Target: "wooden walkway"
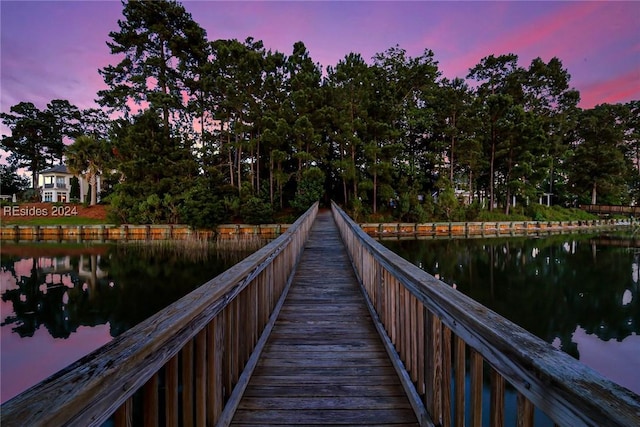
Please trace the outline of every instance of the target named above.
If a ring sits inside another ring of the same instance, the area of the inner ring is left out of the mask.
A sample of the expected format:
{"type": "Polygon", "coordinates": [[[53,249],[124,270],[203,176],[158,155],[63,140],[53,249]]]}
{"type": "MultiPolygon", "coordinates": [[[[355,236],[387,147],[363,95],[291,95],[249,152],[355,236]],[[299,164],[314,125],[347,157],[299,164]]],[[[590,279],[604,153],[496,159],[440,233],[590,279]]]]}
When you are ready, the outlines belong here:
{"type": "Polygon", "coordinates": [[[289,292],[275,325],[232,421],[232,425],[365,425],[370,426],[419,424],[373,324],[342,241],[330,211],[320,211],[313,227],[289,292]]]}

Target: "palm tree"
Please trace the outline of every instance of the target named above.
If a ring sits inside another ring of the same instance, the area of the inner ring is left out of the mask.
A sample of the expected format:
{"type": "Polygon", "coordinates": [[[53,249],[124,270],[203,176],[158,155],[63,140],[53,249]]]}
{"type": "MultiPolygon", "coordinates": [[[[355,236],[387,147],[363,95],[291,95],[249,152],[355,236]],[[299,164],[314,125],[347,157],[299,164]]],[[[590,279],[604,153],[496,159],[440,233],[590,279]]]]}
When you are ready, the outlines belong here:
{"type": "Polygon", "coordinates": [[[96,178],[99,172],[103,157],[102,152],[102,147],[99,141],[89,136],[84,135],[77,138],[74,143],[66,148],[65,153],[67,161],[67,166],[70,172],[84,177],[91,187],[91,195],[90,206],[97,204],[96,178]]]}

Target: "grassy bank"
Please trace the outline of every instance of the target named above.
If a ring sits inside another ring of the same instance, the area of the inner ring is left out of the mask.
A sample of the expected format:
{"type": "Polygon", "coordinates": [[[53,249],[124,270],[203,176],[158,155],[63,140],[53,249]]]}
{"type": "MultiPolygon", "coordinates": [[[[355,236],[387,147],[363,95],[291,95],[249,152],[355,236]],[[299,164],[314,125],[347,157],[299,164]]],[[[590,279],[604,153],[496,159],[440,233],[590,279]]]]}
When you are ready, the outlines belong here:
{"type": "Polygon", "coordinates": [[[108,224],[106,220],[102,219],[89,218],[71,216],[67,217],[46,217],[24,218],[15,217],[13,218],[7,218],[3,217],[0,221],[0,226],[24,225],[27,226],[49,226],[64,225],[68,226],[108,224]]]}

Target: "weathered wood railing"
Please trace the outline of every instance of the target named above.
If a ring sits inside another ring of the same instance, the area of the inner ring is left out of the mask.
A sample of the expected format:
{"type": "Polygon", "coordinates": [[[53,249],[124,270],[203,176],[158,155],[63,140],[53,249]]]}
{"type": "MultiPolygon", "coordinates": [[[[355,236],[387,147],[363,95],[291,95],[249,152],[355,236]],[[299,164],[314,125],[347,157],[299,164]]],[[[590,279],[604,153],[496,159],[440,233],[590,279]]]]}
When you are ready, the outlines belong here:
{"type": "Polygon", "coordinates": [[[226,402],[235,400],[234,395],[242,392],[281,305],[318,209],[317,202],[281,236],[244,260],[155,315],[116,338],[106,345],[2,405],[0,425],[4,426],[100,425],[112,417],[116,426],[147,425],[187,426],[223,424],[235,411],[226,402]]]}
{"type": "Polygon", "coordinates": [[[425,425],[482,426],[483,392],[483,374],[487,369],[490,380],[489,420],[492,426],[505,425],[505,401],[507,382],[517,391],[517,426],[533,426],[534,407],[543,412],[559,426],[640,426],[640,397],[628,390],[611,382],[576,360],[469,298],[383,247],[372,239],[337,206],[332,204],[333,213],[359,279],[365,291],[372,315],[378,322],[392,353],[396,358],[416,412],[425,425]],[[469,364],[470,390],[466,390],[466,368],[469,364]],[[464,420],[467,408],[471,420],[464,420]]]}

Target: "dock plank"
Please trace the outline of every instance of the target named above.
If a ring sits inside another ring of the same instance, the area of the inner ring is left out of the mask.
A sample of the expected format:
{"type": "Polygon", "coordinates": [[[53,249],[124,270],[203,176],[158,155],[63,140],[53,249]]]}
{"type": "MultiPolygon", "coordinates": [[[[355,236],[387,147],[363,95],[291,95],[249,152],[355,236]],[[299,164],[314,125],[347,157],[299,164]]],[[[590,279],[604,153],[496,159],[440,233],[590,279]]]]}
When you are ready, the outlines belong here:
{"type": "Polygon", "coordinates": [[[290,290],[271,334],[232,420],[232,426],[325,425],[361,425],[374,426],[419,424],[373,324],[336,226],[330,212],[321,210],[312,229],[290,290]]]}

